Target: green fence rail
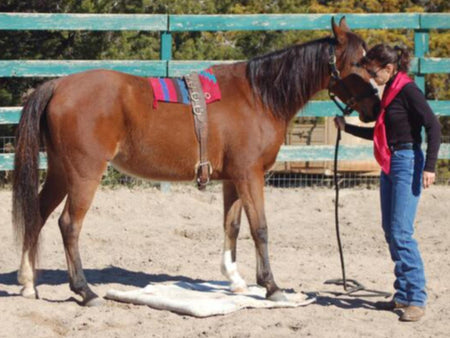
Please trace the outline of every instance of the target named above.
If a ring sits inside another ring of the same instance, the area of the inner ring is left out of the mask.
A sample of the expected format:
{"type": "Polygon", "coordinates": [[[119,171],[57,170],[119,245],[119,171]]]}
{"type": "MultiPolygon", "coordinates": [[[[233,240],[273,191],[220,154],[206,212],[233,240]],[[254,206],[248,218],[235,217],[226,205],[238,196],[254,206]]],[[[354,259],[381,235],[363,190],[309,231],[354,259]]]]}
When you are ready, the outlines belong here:
{"type": "MultiPolygon", "coordinates": [[[[162,15],[140,14],[64,14],[30,13],[0,13],[0,30],[69,30],[112,31],[135,30],[160,32],[160,60],[139,61],[132,60],[0,60],[0,77],[58,77],[86,70],[99,68],[112,69],[140,76],[179,76],[194,70],[204,69],[213,64],[234,61],[179,61],[172,60],[172,35],[180,32],[195,31],[316,30],[329,30],[332,15],[337,19],[345,15],[352,29],[406,29],[414,31],[414,58],[411,70],[418,86],[425,91],[425,75],[433,73],[450,73],[450,58],[430,58],[426,56],[429,51],[429,30],[434,29],[450,29],[450,13],[330,14],[204,15],[162,15]]],[[[283,146],[276,161],[333,161],[334,146],[323,146],[283,146]]],[[[303,116],[326,117],[335,116],[337,109],[331,101],[312,101],[298,114],[303,116]]],[[[361,146],[341,145],[340,158],[344,160],[368,160],[373,159],[371,146],[361,146]]],[[[21,107],[0,107],[0,124],[18,124],[21,107]]],[[[436,115],[450,116],[450,101],[429,101],[436,115]]],[[[13,154],[0,154],[0,170],[11,170],[13,166],[13,154]]],[[[450,144],[442,144],[439,154],[440,159],[450,159],[450,144]]],[[[41,168],[46,168],[45,154],[41,154],[41,168]]]]}

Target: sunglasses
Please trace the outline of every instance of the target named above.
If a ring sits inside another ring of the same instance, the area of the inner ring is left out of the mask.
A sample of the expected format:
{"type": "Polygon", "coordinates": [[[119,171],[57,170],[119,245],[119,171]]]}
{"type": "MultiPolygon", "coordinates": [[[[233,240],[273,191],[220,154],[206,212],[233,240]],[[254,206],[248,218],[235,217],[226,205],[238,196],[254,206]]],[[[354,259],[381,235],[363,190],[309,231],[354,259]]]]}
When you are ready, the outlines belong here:
{"type": "Polygon", "coordinates": [[[381,67],[379,68],[375,71],[368,69],[366,69],[366,70],[371,78],[375,78],[377,77],[377,73],[384,68],[381,67]]]}
{"type": "Polygon", "coordinates": [[[379,71],[383,69],[384,68],[379,68],[376,70],[366,69],[369,74],[372,79],[375,79],[376,78],[379,71]]]}

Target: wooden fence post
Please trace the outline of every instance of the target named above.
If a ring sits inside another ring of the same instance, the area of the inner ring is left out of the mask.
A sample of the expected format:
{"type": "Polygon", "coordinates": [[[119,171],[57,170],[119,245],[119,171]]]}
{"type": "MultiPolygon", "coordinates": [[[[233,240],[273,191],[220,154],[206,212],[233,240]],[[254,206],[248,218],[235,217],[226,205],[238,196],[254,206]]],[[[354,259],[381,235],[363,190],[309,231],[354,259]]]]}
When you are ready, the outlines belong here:
{"type": "Polygon", "coordinates": [[[414,54],[418,61],[418,72],[415,76],[415,81],[418,87],[425,93],[425,75],[421,71],[421,60],[429,50],[429,34],[428,30],[421,29],[414,31],[414,54]]]}

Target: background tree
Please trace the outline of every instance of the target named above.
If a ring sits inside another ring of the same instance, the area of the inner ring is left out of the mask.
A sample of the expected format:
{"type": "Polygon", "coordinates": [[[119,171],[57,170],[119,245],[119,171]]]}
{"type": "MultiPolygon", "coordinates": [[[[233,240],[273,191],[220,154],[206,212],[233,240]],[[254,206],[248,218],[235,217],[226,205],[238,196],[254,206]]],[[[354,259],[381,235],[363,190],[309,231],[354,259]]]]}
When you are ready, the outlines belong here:
{"type": "MultiPolygon", "coordinates": [[[[3,0],[0,4],[0,12],[93,13],[137,13],[160,14],[220,14],[307,13],[344,13],[425,12],[448,12],[450,8],[450,0],[387,0],[383,1],[371,0],[238,0],[80,0],[3,0]]],[[[159,59],[159,37],[157,33],[136,31],[126,32],[56,31],[0,31],[0,59],[155,59],[159,59]]],[[[329,35],[329,30],[322,31],[304,31],[196,32],[182,32],[173,34],[173,59],[178,60],[242,60],[290,45],[329,35]]],[[[20,106],[23,94],[47,78],[0,78],[0,106],[20,106]]],[[[413,32],[406,30],[358,30],[369,46],[382,42],[404,45],[413,49],[413,32]]],[[[450,100],[450,74],[441,75],[433,74],[426,76],[426,94],[428,99],[450,100]]],[[[448,57],[450,53],[450,32],[434,30],[430,32],[430,53],[426,56],[437,57],[448,57]]],[[[440,117],[445,136],[450,134],[450,118],[440,117]]],[[[0,126],[0,135],[13,135],[12,127],[0,126]]],[[[319,94],[317,98],[325,98],[326,94],[319,94]]]]}

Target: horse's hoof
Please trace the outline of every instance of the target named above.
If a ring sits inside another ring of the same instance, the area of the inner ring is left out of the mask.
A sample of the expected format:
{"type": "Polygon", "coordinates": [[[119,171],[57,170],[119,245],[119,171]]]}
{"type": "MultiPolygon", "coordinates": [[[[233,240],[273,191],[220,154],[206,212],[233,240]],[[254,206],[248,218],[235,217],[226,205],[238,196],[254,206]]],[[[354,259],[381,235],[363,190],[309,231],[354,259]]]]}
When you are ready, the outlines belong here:
{"type": "Polygon", "coordinates": [[[90,299],[83,303],[84,306],[91,307],[103,306],[106,303],[104,299],[99,297],[97,297],[90,299]]]}
{"type": "Polygon", "coordinates": [[[267,298],[268,300],[276,302],[287,302],[288,300],[286,296],[281,290],[278,290],[276,291],[268,297],[267,298]]]}
{"type": "Polygon", "coordinates": [[[22,296],[28,299],[38,299],[38,295],[36,289],[33,287],[23,287],[20,292],[22,296]]]}

